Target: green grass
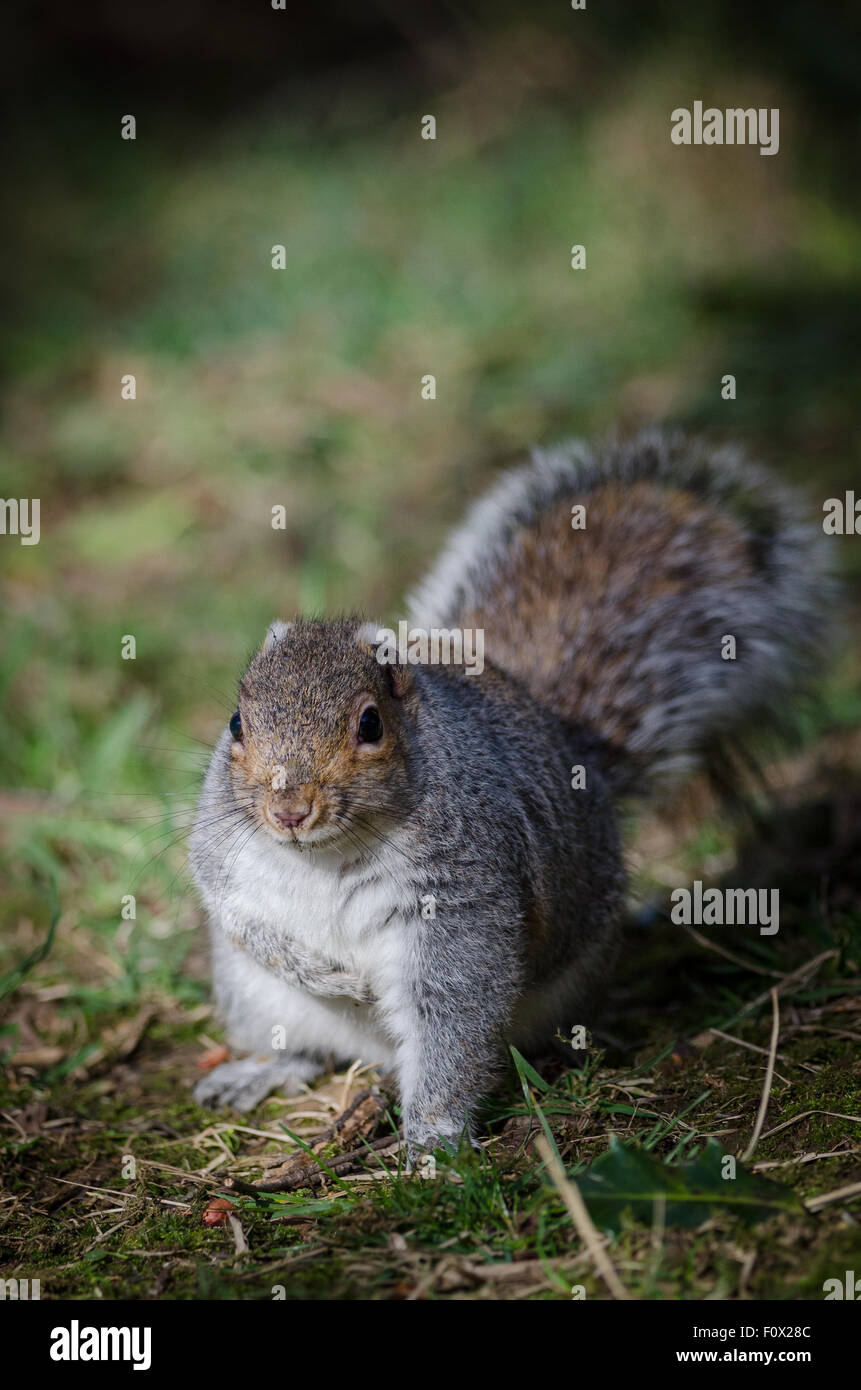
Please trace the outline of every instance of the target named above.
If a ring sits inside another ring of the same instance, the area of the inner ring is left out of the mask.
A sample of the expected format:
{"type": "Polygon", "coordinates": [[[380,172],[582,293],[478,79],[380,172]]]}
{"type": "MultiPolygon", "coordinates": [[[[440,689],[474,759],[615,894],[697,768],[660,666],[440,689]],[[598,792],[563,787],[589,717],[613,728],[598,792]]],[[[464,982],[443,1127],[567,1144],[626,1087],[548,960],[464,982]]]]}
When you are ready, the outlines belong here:
{"type": "MultiPolygon", "coordinates": [[[[61,170],[36,124],[11,219],[12,296],[26,313],[6,347],[0,494],[42,497],[42,543],[28,548],[3,540],[2,940],[0,944],[4,1273],[42,1277],[44,1297],[268,1298],[277,1283],[293,1298],[570,1298],[570,1284],[607,1296],[533,1147],[538,1105],[574,1180],[619,1136],[666,1161],[694,1156],[714,1132],[733,1153],[749,1141],[762,1087],[764,1056],[705,1033],[712,1024],[756,1047],[768,1047],[769,1006],[743,1011],[771,980],[679,938],[666,923],[633,918],[623,968],[584,1068],[538,1067],[545,1088],[515,1078],[489,1108],[491,1138],[483,1155],[440,1159],[437,1179],[367,1180],[264,1202],[235,1199],[252,1250],[236,1256],[228,1227],[205,1228],[200,1215],[228,1171],[255,1180],[267,1155],[290,1150],[280,1120],[308,1138],[338,1110],[346,1082],[333,1081],[296,1107],[271,1099],[249,1123],[283,1137],[264,1140],[191,1104],[195,1059],[218,1033],[209,1006],[201,916],[184,867],[184,839],[208,749],[232,707],[236,674],[273,615],[357,607],[389,619],[467,500],[530,443],[668,418],[742,440],[820,501],[858,480],[859,444],[854,422],[861,242],[851,208],[823,186],[810,110],[791,89],[777,93],[788,138],[778,160],[744,149],[675,152],[665,135],[680,67],[743,94],[757,90],[757,73],[715,72],[715,55],[683,47],[590,74],[570,91],[559,44],[535,30],[498,45],[456,85],[428,96],[441,138],[423,143],[411,104],[393,110],[359,84],[321,126],[271,106],[213,130],[188,118],[176,150],[168,117],[153,118],[133,147],[82,115],[61,170]],[[121,1177],[126,1152],[165,1167],[121,1177]],[[720,400],[723,372],[738,374],[738,401],[720,400]],[[572,243],[587,245],[588,270],[568,268],[572,243]],[[137,400],[120,400],[120,377],[136,374],[137,400]],[[286,244],[287,270],[269,268],[272,244],[286,244]],[[421,400],[420,378],[437,376],[437,400],[421,400]],[[269,525],[277,503],[287,507],[286,531],[269,525]],[[124,635],[136,637],[136,660],[120,659],[124,635]],[[185,1177],[222,1158],[205,1182],[185,1177]]],[[[754,1160],[806,1200],[858,1180],[860,1140],[858,1114],[859,894],[850,827],[861,798],[856,596],[861,546],[844,538],[850,624],[818,712],[804,714],[801,751],[780,763],[776,803],[742,853],[785,885],[777,943],[728,934],[720,942],[755,968],[788,972],[827,949],[837,953],[785,998],[778,1067],[765,1128],[796,1120],[758,1145],[754,1160]]],[[[743,1229],[725,1212],[698,1229],[655,1231],[628,1220],[608,1248],[624,1283],[641,1298],[812,1297],[858,1258],[858,1199],[743,1229]]],[[[680,798],[670,830],[648,818],[631,827],[634,890],[641,903],[664,901],[667,881],[732,873],[737,837],[707,808],[680,798]]]]}

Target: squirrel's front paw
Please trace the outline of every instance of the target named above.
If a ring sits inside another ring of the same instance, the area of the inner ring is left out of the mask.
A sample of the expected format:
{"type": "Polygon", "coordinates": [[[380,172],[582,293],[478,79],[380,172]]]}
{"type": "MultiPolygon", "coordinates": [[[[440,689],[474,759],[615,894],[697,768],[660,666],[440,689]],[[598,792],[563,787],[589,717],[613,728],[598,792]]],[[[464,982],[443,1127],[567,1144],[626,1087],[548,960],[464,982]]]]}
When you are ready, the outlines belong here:
{"type": "Polygon", "coordinates": [[[344,970],[334,970],[312,979],[308,986],[309,991],[323,998],[342,997],[350,998],[359,1003],[372,1004],[377,1003],[377,997],[368,983],[344,970]]]}
{"type": "Polygon", "coordinates": [[[212,1109],[231,1108],[239,1112],[246,1112],[252,1109],[274,1090],[279,1089],[290,1095],[298,1094],[304,1082],[312,1080],[319,1068],[305,1059],[292,1057],[264,1059],[250,1057],[226,1062],[215,1068],[197,1083],[194,1089],[194,1098],[198,1104],[212,1109]]]}

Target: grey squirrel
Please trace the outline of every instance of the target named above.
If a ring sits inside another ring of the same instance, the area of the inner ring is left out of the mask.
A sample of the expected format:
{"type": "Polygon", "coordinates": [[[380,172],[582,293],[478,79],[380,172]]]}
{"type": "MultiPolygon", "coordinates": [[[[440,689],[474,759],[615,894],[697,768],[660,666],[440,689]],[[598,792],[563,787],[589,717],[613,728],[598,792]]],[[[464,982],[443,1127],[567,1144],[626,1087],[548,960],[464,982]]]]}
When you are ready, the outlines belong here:
{"type": "Polygon", "coordinates": [[[218,1065],[195,1089],[200,1104],[250,1109],[275,1087],[291,1093],[336,1062],[359,1058],[395,1071],[409,1154],[474,1135],[476,1106],[501,1074],[508,1042],[527,1050],[589,1018],[616,955],[624,889],[619,805],[737,749],[819,662],[831,591],[820,529],[802,519],[799,499],[733,450],[658,431],[593,450],[578,443],[535,454],[478,501],[408,605],[411,629],[484,629],[487,660],[480,676],[461,666],[378,661],[378,630],[360,618],[275,622],[239,682],[238,708],[216,746],[203,789],[191,849],[191,865],[210,918],[216,998],[233,1048],[250,1055],[218,1065]],[[723,659],[726,636],[735,640],[736,660],[723,659]]]}

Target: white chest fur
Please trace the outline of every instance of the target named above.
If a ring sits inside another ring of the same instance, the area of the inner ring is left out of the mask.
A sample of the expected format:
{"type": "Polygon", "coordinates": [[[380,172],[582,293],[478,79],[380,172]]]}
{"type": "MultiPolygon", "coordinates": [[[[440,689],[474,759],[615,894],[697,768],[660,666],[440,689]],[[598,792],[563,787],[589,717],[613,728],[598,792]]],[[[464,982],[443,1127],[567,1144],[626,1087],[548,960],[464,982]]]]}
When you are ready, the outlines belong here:
{"type": "Polygon", "coordinates": [[[396,876],[375,860],[355,868],[349,868],[349,857],[330,850],[313,852],[275,843],[260,834],[253,836],[230,867],[221,892],[222,906],[229,912],[249,911],[276,935],[342,966],[345,970],[379,986],[391,979],[404,937],[404,891],[396,876]]]}

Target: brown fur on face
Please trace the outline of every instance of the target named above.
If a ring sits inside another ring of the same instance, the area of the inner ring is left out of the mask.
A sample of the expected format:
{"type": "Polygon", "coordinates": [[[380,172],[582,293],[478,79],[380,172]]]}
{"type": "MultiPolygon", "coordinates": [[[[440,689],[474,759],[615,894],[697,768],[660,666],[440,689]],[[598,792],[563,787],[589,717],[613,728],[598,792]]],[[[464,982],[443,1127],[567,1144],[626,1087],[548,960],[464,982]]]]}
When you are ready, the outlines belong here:
{"type": "Polygon", "coordinates": [[[379,664],[359,621],[299,621],[273,635],[254,656],[238,685],[242,738],[231,745],[231,772],[236,798],[253,819],[280,838],[314,842],[362,831],[380,817],[387,826],[408,808],[410,784],[407,772],[409,722],[415,712],[416,696],[411,687],[400,696],[385,667],[379,664]],[[360,715],[371,704],[379,710],[384,731],[378,743],[360,743],[356,734],[360,715]],[[298,826],[284,825],[277,817],[309,812],[298,826]]]}

